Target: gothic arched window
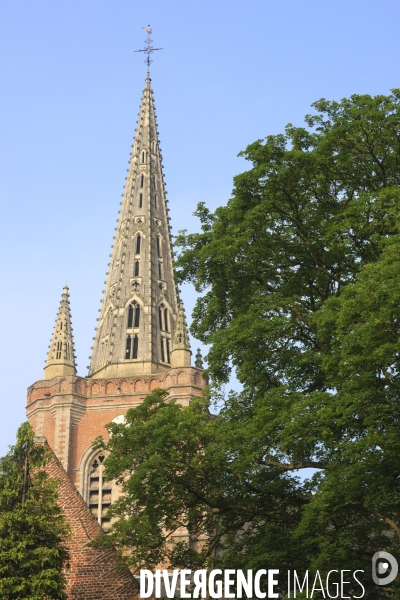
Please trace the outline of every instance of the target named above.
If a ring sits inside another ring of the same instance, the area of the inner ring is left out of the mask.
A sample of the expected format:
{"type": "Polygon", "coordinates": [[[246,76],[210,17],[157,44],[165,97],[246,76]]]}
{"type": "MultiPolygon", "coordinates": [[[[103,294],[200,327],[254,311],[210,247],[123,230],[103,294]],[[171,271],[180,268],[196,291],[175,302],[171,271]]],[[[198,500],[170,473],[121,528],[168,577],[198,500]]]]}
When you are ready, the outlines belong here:
{"type": "Polygon", "coordinates": [[[157,209],[157,194],[154,194],[154,199],[155,209],[157,209]]]}
{"type": "Polygon", "coordinates": [[[161,362],[170,363],[170,349],[169,318],[168,309],[163,303],[160,304],[158,309],[159,315],[159,325],[161,334],[160,339],[161,362]]]}
{"type": "Polygon", "coordinates": [[[161,239],[159,235],[158,234],[156,239],[157,247],[157,254],[159,258],[162,256],[161,245],[161,239]]]}
{"type": "Polygon", "coordinates": [[[159,279],[162,279],[162,263],[160,262],[158,262],[158,271],[159,279]]]}
{"type": "Polygon", "coordinates": [[[142,173],[140,180],[140,187],[143,188],[144,186],[144,176],[142,173]]]}
{"type": "Polygon", "coordinates": [[[142,151],[141,162],[144,163],[145,163],[145,153],[146,152],[142,151]]]}
{"type": "Polygon", "coordinates": [[[141,192],[139,195],[139,208],[142,208],[143,202],[143,195],[141,192]]]}
{"type": "Polygon", "coordinates": [[[134,328],[139,327],[140,319],[140,305],[135,301],[134,301],[129,305],[128,310],[128,322],[127,327],[129,328],[136,327],[134,328]]]}
{"type": "Polygon", "coordinates": [[[88,502],[89,508],[99,523],[102,527],[104,531],[108,531],[110,527],[110,518],[107,517],[107,512],[112,500],[112,483],[105,480],[104,473],[105,468],[103,463],[105,458],[104,454],[99,453],[90,465],[89,478],[89,493],[88,502]]]}
{"type": "Polygon", "coordinates": [[[136,254],[140,254],[141,248],[141,236],[139,232],[136,237],[135,252],[136,254]]]}
{"type": "Polygon", "coordinates": [[[125,359],[129,360],[130,359],[137,359],[138,357],[138,338],[136,334],[135,336],[127,335],[125,359]]]}
{"type": "Polygon", "coordinates": [[[62,355],[62,341],[58,341],[57,344],[56,359],[61,359],[62,355]]]}
{"type": "Polygon", "coordinates": [[[139,276],[139,271],[140,265],[139,261],[135,261],[134,274],[134,276],[139,276]]]}

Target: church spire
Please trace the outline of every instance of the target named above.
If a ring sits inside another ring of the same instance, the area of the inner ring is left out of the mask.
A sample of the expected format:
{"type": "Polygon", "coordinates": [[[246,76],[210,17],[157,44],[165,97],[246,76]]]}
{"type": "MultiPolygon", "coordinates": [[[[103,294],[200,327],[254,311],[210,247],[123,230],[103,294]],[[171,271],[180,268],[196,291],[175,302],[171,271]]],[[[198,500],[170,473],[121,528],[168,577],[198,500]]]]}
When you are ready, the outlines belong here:
{"type": "Polygon", "coordinates": [[[69,288],[65,284],[63,291],[59,309],[49,350],[43,377],[47,380],[57,376],[68,375],[76,375],[76,367],[70,308],[69,299],[69,288]]]}
{"type": "Polygon", "coordinates": [[[128,376],[138,374],[155,373],[170,369],[176,318],[178,314],[178,294],[174,280],[173,267],[173,255],[167,203],[153,94],[151,80],[147,76],[139,114],[138,124],[130,158],[128,172],[106,280],[88,376],[105,377],[128,376]]]}

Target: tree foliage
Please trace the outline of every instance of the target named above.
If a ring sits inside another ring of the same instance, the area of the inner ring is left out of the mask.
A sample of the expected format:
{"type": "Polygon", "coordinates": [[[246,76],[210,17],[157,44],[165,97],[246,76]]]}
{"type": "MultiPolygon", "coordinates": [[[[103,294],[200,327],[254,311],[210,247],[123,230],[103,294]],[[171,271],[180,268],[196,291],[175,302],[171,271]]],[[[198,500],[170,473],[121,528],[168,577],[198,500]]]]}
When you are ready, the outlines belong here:
{"type": "Polygon", "coordinates": [[[199,294],[191,330],[194,336],[210,346],[207,372],[215,388],[227,382],[233,366],[244,392],[229,395],[217,419],[209,420],[205,400],[198,400],[186,409],[168,401],[162,392],[154,392],[141,407],[129,411],[127,425],[112,425],[107,474],[124,479],[125,496],[113,511],[130,517],[114,527],[113,542],[136,546],[132,559],[153,564],[166,556],[176,565],[203,564],[211,560],[235,568],[319,569],[323,573],[332,569],[365,569],[363,581],[370,599],[400,593],[398,580],[385,590],[371,583],[371,557],[377,550],[386,550],[400,558],[400,398],[399,391],[400,275],[400,90],[395,90],[388,96],[354,96],[336,103],[322,100],[314,104],[315,114],[306,117],[306,128],[287,126],[285,133],[254,142],[241,154],[253,164],[249,170],[235,178],[232,198],[212,214],[203,203],[197,207],[201,233],[179,235],[179,281],[193,283],[199,294]],[[166,534],[183,524],[202,545],[190,547],[167,545],[166,534]],[[311,467],[315,475],[305,477],[311,467]]]}
{"type": "Polygon", "coordinates": [[[0,597],[7,600],[66,600],[65,587],[65,578],[62,571],[68,561],[68,552],[66,546],[68,531],[57,503],[56,482],[49,480],[43,468],[48,458],[46,448],[34,444],[34,432],[28,423],[24,423],[18,430],[17,441],[6,456],[0,459],[0,597]]]}

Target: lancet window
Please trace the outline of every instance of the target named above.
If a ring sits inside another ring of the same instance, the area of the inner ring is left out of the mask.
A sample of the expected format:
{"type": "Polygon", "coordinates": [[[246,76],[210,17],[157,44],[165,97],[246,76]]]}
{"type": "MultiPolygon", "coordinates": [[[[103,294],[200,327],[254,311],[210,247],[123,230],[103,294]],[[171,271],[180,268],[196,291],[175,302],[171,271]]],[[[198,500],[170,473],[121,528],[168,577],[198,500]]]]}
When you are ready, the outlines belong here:
{"type": "Polygon", "coordinates": [[[165,362],[169,364],[171,362],[170,357],[170,341],[169,339],[164,337],[165,336],[161,336],[160,340],[161,360],[161,361],[165,363],[165,362]]]}
{"type": "Polygon", "coordinates": [[[159,318],[160,330],[163,331],[169,332],[169,321],[168,310],[163,303],[159,307],[159,318]]]}
{"type": "Polygon", "coordinates": [[[140,319],[140,306],[136,301],[132,301],[134,302],[131,302],[128,308],[128,318],[127,325],[128,329],[139,327],[140,319]]]}
{"type": "Polygon", "coordinates": [[[140,266],[140,265],[139,261],[135,261],[134,272],[134,276],[139,276],[140,266]]]}
{"type": "Polygon", "coordinates": [[[138,254],[140,254],[141,250],[141,236],[139,232],[136,237],[135,249],[135,253],[138,254]]]}
{"type": "Polygon", "coordinates": [[[127,337],[125,359],[129,360],[130,359],[137,359],[138,357],[138,336],[136,335],[133,336],[129,335],[127,337]]]}
{"type": "Polygon", "coordinates": [[[159,279],[162,279],[162,263],[160,262],[158,262],[158,273],[159,279]]]}
{"type": "Polygon", "coordinates": [[[143,188],[144,186],[144,175],[142,174],[140,178],[140,187],[143,188]]]}
{"type": "Polygon", "coordinates": [[[139,208],[142,208],[143,204],[143,195],[141,192],[139,195],[139,208]]]}
{"type": "Polygon", "coordinates": [[[111,525],[110,520],[107,516],[107,511],[111,504],[112,500],[112,482],[105,481],[104,472],[105,468],[103,463],[104,463],[105,458],[104,454],[100,453],[96,457],[90,464],[89,481],[89,496],[88,500],[89,508],[99,523],[102,527],[104,531],[108,531],[111,525]]]}
{"type": "Polygon", "coordinates": [[[167,307],[163,304],[161,304],[158,309],[159,315],[159,325],[161,334],[160,337],[160,341],[161,361],[163,362],[170,363],[170,350],[169,327],[169,312],[167,307]]]}
{"type": "Polygon", "coordinates": [[[62,341],[58,341],[57,344],[56,359],[61,359],[62,355],[62,341]]]}
{"type": "Polygon", "coordinates": [[[156,239],[157,247],[157,254],[159,258],[162,256],[162,249],[161,238],[158,234],[156,239]]]}

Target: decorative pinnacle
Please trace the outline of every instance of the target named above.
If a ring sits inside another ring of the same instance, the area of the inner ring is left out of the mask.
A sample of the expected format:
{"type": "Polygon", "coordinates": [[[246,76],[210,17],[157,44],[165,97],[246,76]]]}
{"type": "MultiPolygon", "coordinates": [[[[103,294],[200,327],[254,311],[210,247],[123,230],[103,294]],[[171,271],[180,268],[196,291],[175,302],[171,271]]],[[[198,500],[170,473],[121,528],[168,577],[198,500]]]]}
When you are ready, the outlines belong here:
{"type": "Polygon", "coordinates": [[[153,41],[150,37],[152,30],[148,24],[148,27],[142,27],[143,30],[147,32],[148,36],[146,40],[145,39],[146,46],[145,48],[140,50],[136,50],[135,52],[143,52],[148,55],[144,61],[146,65],[147,63],[147,78],[150,78],[150,66],[153,61],[150,57],[153,52],[156,51],[164,49],[162,48],[155,48],[151,45],[153,41]]]}
{"type": "Polygon", "coordinates": [[[201,350],[200,347],[197,351],[195,363],[195,366],[200,369],[203,369],[203,362],[202,357],[201,350]]]}
{"type": "Polygon", "coordinates": [[[75,353],[69,299],[69,288],[65,284],[63,291],[52,337],[48,353],[45,370],[45,379],[63,375],[72,375],[76,374],[76,370],[75,353]]]}
{"type": "Polygon", "coordinates": [[[190,350],[190,345],[188,329],[185,314],[183,302],[181,301],[178,305],[178,310],[177,319],[175,327],[174,345],[174,349],[186,349],[190,350]]]}

